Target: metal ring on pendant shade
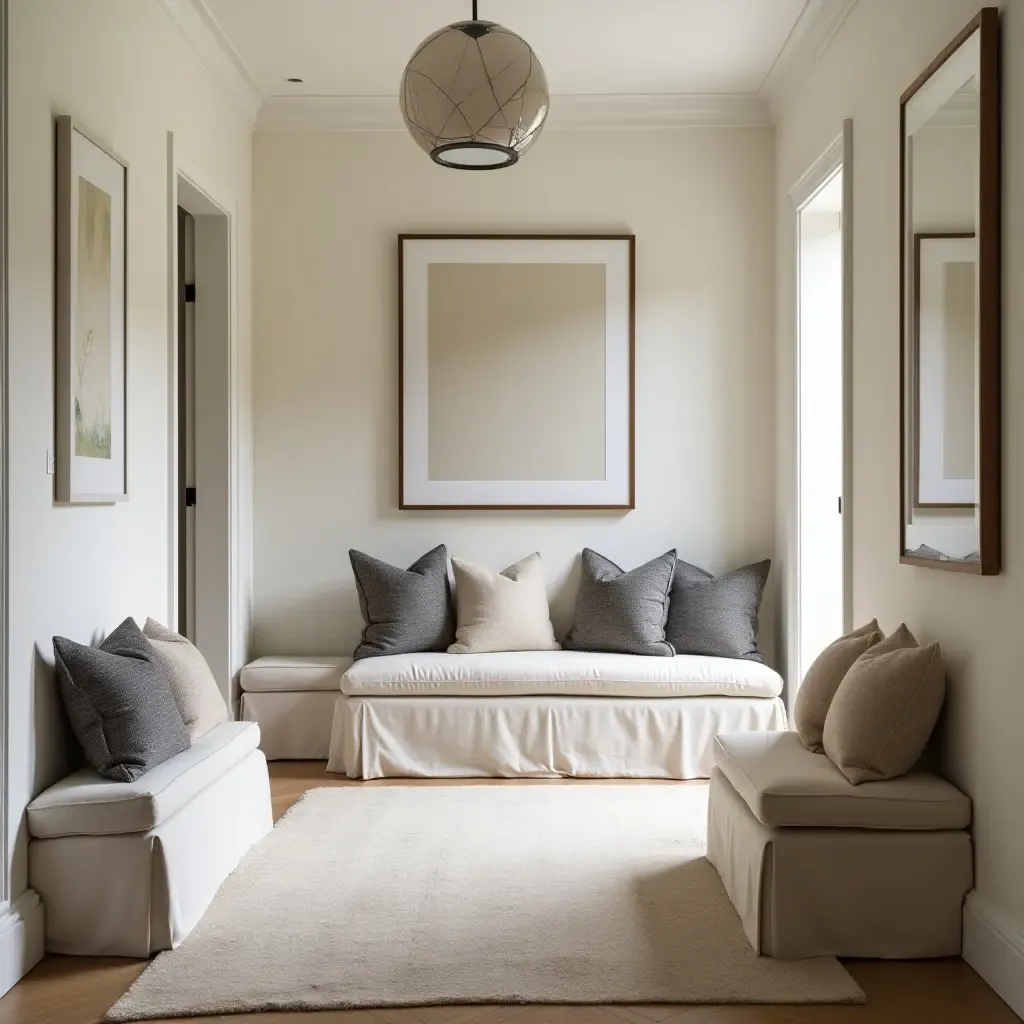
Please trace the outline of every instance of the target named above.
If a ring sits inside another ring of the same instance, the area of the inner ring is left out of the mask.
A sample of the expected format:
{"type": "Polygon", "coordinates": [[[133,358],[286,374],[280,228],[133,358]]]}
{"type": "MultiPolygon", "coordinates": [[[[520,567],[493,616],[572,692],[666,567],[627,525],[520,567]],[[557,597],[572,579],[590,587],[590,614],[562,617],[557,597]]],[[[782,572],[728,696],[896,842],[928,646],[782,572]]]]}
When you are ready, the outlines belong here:
{"type": "Polygon", "coordinates": [[[550,106],[545,72],[530,46],[518,35],[495,23],[477,20],[474,2],[474,19],[449,25],[427,38],[417,49],[404,71],[399,100],[406,125],[417,144],[442,166],[468,170],[487,170],[510,166],[533,144],[542,129],[550,106]]]}

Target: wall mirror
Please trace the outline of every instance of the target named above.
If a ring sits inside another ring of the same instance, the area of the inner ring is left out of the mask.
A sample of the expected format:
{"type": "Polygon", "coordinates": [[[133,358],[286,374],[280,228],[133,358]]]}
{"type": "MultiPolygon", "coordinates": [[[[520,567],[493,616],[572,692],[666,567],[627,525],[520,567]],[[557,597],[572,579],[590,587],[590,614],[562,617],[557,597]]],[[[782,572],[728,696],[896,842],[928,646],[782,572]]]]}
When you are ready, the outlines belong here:
{"type": "Polygon", "coordinates": [[[1000,208],[999,17],[997,8],[984,8],[901,97],[901,561],[921,566],[984,574],[1000,572],[1000,208]]]}
{"type": "Polygon", "coordinates": [[[399,237],[401,474],[399,507],[472,509],[559,508],[629,509],[633,507],[633,423],[634,237],[482,236],[417,236],[399,237]]]}

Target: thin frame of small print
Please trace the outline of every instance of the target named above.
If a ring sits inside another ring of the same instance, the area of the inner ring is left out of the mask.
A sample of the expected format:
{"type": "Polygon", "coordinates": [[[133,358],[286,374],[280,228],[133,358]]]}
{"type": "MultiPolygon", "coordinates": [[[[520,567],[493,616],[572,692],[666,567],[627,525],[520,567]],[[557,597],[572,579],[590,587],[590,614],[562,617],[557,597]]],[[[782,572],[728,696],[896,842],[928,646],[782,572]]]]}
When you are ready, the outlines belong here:
{"type": "Polygon", "coordinates": [[[69,115],[56,118],[56,243],[55,498],[58,503],[101,504],[128,500],[127,468],[127,164],[80,127],[69,115]]]}
{"type": "Polygon", "coordinates": [[[635,507],[635,238],[631,235],[513,235],[403,234],[398,239],[400,450],[399,507],[404,510],[434,509],[467,510],[564,509],[630,510],[635,507]]]}

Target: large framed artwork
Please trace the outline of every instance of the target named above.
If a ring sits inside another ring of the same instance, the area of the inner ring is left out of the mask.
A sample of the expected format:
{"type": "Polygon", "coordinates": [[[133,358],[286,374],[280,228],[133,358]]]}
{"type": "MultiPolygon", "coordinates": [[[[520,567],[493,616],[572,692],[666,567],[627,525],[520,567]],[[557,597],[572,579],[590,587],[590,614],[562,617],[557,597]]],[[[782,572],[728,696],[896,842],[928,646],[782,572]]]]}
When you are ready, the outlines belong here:
{"type": "Polygon", "coordinates": [[[56,433],[55,446],[56,500],[63,503],[107,503],[127,500],[127,417],[126,246],[127,164],[90,136],[67,115],[56,119],[56,433]]]}
{"type": "Polygon", "coordinates": [[[400,412],[400,508],[405,509],[585,509],[628,510],[634,508],[634,398],[635,240],[633,235],[406,235],[399,236],[400,412]]]}

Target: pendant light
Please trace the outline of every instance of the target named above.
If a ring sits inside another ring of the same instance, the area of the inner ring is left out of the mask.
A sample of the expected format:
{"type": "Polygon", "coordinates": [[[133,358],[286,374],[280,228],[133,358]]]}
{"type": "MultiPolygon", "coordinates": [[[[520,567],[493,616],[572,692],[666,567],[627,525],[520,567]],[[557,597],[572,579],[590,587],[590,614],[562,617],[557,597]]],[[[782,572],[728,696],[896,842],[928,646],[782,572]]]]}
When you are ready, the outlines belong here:
{"type": "Polygon", "coordinates": [[[406,125],[417,144],[442,166],[468,170],[487,170],[510,166],[535,142],[549,112],[549,98],[545,73],[531,47],[522,38],[500,25],[477,18],[477,0],[472,1],[472,20],[454,23],[429,36],[416,50],[405,69],[401,82],[400,103],[406,125]]]}

